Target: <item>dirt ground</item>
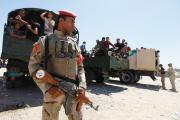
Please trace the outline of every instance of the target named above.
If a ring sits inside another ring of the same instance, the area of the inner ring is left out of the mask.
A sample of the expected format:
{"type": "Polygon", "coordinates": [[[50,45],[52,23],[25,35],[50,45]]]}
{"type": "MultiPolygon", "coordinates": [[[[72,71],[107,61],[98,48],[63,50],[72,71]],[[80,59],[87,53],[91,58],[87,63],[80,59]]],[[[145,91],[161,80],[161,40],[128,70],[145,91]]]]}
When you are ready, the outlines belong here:
{"type": "MultiPolygon", "coordinates": [[[[120,83],[118,79],[114,80],[114,79],[104,84],[99,85],[94,83],[88,86],[87,95],[96,105],[100,105],[99,110],[95,111],[88,106],[83,106],[83,110],[84,116],[83,120],[180,120],[180,92],[172,92],[168,90],[161,90],[161,83],[159,77],[157,81],[153,81],[148,77],[142,77],[144,78],[137,83],[132,85],[125,85],[120,83]]],[[[10,90],[6,90],[3,85],[3,81],[0,79],[0,120],[41,120],[42,99],[42,95],[39,89],[35,86],[28,86],[21,88],[10,90]]],[[[63,107],[61,112],[60,110],[60,120],[68,120],[64,113],[63,107]]],[[[180,78],[176,78],[176,89],[180,91],[180,78]]],[[[166,85],[168,89],[171,89],[170,83],[168,78],[166,78],[166,85]]]]}

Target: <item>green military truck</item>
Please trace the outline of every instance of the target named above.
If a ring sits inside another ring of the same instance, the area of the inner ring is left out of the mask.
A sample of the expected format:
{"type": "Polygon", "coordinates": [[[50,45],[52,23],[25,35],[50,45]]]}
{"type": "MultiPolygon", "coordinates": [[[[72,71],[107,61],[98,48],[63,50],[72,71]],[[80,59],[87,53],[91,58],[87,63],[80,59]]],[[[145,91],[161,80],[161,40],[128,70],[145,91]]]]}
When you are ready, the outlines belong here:
{"type": "MultiPolygon", "coordinates": [[[[27,83],[27,80],[30,79],[28,69],[28,63],[31,52],[32,47],[33,43],[37,41],[37,39],[31,39],[27,38],[23,39],[15,38],[17,37],[12,36],[8,33],[11,29],[10,27],[11,25],[9,20],[13,18],[15,19],[15,17],[20,9],[18,9],[11,11],[8,15],[7,22],[4,26],[4,31],[2,48],[1,59],[5,61],[7,61],[6,68],[7,68],[7,72],[4,73],[4,78],[6,78],[6,86],[7,88],[18,87],[22,85],[23,83],[27,83]]],[[[44,22],[40,17],[41,13],[42,13],[49,10],[35,8],[23,8],[24,12],[25,10],[25,15],[24,19],[28,22],[33,18],[35,21],[35,22],[39,23],[40,27],[38,32],[39,32],[38,36],[39,36],[43,35],[44,29],[44,22]]],[[[52,12],[52,13],[54,16],[54,20],[56,20],[58,16],[58,15],[52,12]]],[[[26,31],[27,28],[23,29],[26,31]]]]}
{"type": "Polygon", "coordinates": [[[125,59],[122,58],[118,59],[115,57],[106,55],[102,56],[86,57],[84,61],[84,65],[86,73],[87,82],[89,83],[93,81],[94,80],[96,80],[97,83],[101,83],[105,81],[109,80],[109,77],[118,77],[120,81],[126,84],[135,83],[139,81],[142,75],[143,76],[149,76],[154,80],[156,79],[154,75],[157,73],[158,73],[158,65],[159,67],[158,59],[159,59],[157,54],[158,54],[156,50],[154,49],[138,49],[140,50],[136,50],[134,54],[125,59]]]}

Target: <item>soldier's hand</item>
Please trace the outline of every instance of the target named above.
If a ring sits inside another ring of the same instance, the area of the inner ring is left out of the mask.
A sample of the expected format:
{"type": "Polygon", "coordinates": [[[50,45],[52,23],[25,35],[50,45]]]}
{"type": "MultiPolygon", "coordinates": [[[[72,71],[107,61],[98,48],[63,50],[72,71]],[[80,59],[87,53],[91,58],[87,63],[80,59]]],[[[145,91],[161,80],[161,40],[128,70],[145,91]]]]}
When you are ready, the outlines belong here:
{"type": "Polygon", "coordinates": [[[80,87],[77,92],[76,98],[76,102],[79,102],[83,100],[85,96],[85,89],[81,87],[80,87]]]}
{"type": "Polygon", "coordinates": [[[85,89],[81,87],[78,89],[78,95],[82,95],[85,96],[85,89]]]}
{"type": "Polygon", "coordinates": [[[85,89],[83,88],[79,88],[78,92],[77,93],[76,101],[77,103],[76,110],[79,111],[80,111],[83,104],[87,104],[91,101],[85,96],[85,89]]]}

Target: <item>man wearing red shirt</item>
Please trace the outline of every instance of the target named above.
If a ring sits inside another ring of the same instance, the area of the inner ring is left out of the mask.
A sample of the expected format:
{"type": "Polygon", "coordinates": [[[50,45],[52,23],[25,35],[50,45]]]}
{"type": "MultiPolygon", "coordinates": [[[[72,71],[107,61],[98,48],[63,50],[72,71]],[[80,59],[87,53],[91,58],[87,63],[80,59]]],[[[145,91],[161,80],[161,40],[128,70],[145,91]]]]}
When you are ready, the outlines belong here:
{"type": "MultiPolygon", "coordinates": [[[[108,50],[110,47],[109,48],[110,44],[114,49],[115,46],[109,41],[109,37],[106,37],[106,40],[101,42],[103,42],[103,47],[108,50]]],[[[104,39],[105,39],[105,38],[104,37],[104,39]]]]}

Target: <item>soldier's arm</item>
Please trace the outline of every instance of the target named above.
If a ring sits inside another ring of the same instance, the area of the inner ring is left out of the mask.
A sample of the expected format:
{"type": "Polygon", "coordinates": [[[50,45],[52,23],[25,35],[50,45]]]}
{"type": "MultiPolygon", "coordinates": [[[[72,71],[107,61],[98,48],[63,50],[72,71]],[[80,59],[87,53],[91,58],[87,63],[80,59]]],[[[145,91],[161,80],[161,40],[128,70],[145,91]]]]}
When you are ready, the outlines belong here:
{"type": "Polygon", "coordinates": [[[44,94],[47,93],[49,93],[53,99],[54,98],[55,98],[63,94],[63,92],[57,87],[53,85],[58,85],[58,82],[55,80],[54,79],[49,73],[42,69],[41,65],[40,65],[44,58],[44,54],[45,48],[44,50],[45,36],[44,38],[40,38],[38,42],[36,42],[33,46],[32,52],[30,58],[29,64],[28,66],[30,74],[36,83],[37,85],[41,90],[44,94]]]}
{"type": "Polygon", "coordinates": [[[41,37],[37,42],[33,44],[32,50],[28,66],[30,75],[33,76],[36,71],[42,67],[40,65],[44,57],[44,43],[45,39],[43,36],[43,38],[41,37]]]}
{"type": "Polygon", "coordinates": [[[44,51],[45,51],[44,49],[45,37],[41,38],[40,37],[39,41],[34,44],[33,47],[29,62],[29,65],[28,66],[30,75],[34,78],[33,79],[37,80],[38,79],[39,81],[46,82],[53,85],[57,85],[59,83],[55,80],[54,80],[52,76],[44,70],[43,69],[41,66],[41,62],[43,61],[44,57],[44,51]]]}

